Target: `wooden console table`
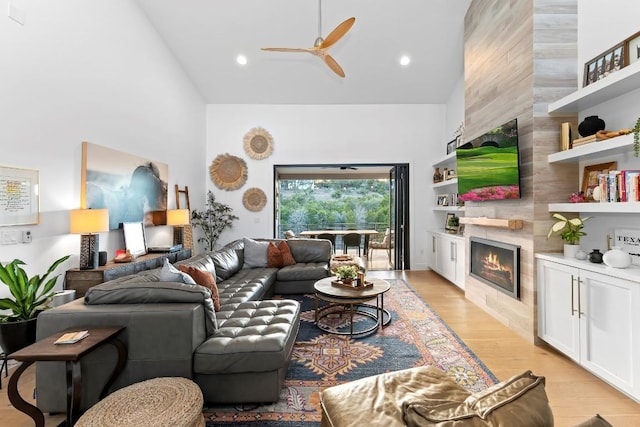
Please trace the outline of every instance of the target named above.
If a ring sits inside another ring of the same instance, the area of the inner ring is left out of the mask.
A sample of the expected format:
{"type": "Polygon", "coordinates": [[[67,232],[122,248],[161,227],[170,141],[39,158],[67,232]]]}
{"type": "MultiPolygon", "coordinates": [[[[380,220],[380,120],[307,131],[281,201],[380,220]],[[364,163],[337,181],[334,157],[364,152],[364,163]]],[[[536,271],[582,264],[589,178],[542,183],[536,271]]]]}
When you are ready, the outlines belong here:
{"type": "MultiPolygon", "coordinates": [[[[20,395],[18,389],[18,381],[23,372],[36,361],[62,361],[66,362],[67,402],[66,426],[72,427],[79,415],[81,392],[81,374],[80,359],[97,348],[107,343],[115,346],[118,353],[118,361],[111,376],[103,388],[100,398],[104,398],[114,381],[124,368],[127,357],[127,350],[124,344],[116,337],[125,327],[107,327],[103,328],[87,328],[89,335],[85,338],[73,344],[53,344],[65,332],[59,332],[9,355],[9,358],[23,362],[12,375],[9,381],[7,394],[11,403],[15,408],[28,415],[34,420],[36,427],[45,427],[43,412],[35,406],[25,401],[20,395]]],[[[80,327],[73,330],[81,330],[80,327]]]]}
{"type": "Polygon", "coordinates": [[[64,289],[71,289],[76,290],[76,298],[83,297],[88,289],[95,285],[127,275],[133,274],[142,271],[161,267],[164,263],[164,259],[168,258],[171,263],[183,260],[191,257],[191,249],[184,249],[176,252],[148,254],[137,258],[131,262],[125,263],[116,263],[112,261],[96,269],[83,270],[79,269],[71,269],[66,272],[64,289]]]}

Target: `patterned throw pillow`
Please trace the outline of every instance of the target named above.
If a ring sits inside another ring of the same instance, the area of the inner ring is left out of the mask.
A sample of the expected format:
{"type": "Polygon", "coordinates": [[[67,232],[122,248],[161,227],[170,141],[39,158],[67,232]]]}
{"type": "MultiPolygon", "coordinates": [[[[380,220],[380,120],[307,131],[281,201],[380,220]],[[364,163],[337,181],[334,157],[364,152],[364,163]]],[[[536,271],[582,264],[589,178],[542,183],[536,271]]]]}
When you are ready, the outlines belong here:
{"type": "Polygon", "coordinates": [[[220,311],[220,304],[219,291],[214,277],[211,273],[207,271],[201,270],[195,267],[186,265],[179,265],[178,267],[180,271],[186,273],[196,282],[194,283],[207,288],[211,291],[211,298],[213,302],[215,311],[220,311]]]}
{"type": "Polygon", "coordinates": [[[187,274],[182,272],[172,265],[166,257],[165,257],[163,266],[159,274],[159,281],[164,282],[178,282],[193,285],[197,283],[187,274]]]}

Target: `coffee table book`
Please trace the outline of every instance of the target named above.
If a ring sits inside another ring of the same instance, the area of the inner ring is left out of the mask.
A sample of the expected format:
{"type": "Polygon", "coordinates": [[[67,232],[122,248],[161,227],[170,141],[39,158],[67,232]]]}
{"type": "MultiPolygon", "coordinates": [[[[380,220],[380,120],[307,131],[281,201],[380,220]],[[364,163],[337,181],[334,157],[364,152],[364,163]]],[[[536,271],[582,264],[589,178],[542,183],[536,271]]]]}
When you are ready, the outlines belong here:
{"type": "Polygon", "coordinates": [[[73,344],[87,337],[89,334],[88,330],[69,332],[64,334],[53,343],[55,344],[73,344]]]}

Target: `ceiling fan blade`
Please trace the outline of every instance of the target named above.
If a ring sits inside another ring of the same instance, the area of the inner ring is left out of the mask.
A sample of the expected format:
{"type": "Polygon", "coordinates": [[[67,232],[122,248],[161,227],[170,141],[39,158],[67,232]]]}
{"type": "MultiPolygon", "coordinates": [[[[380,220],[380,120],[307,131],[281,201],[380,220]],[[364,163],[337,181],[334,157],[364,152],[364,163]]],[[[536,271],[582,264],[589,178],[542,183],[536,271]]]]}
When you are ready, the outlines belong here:
{"type": "Polygon", "coordinates": [[[331,46],[341,39],[349,30],[353,25],[355,21],[355,17],[351,17],[340,24],[326,37],[320,46],[320,48],[327,48],[331,46]]]}
{"type": "Polygon", "coordinates": [[[323,58],[325,62],[335,73],[341,77],[345,78],[345,73],[341,67],[330,54],[325,54],[323,58]]]}
{"type": "Polygon", "coordinates": [[[261,48],[261,50],[266,51],[287,52],[310,52],[310,49],[306,48],[289,48],[269,47],[264,47],[266,48],[261,48]]]}

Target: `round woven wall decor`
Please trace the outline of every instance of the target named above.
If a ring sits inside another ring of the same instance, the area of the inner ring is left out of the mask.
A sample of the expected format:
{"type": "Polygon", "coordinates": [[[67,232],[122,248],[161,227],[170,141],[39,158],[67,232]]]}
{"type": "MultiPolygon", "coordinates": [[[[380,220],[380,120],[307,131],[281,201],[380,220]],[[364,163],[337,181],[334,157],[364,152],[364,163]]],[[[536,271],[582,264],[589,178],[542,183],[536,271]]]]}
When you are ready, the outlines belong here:
{"type": "Polygon", "coordinates": [[[263,190],[253,187],[255,188],[250,188],[245,191],[242,202],[245,208],[250,211],[255,212],[261,211],[265,207],[267,199],[265,194],[263,190]]]}
{"type": "Polygon", "coordinates": [[[233,156],[227,153],[219,155],[214,159],[209,169],[211,179],[218,188],[229,191],[239,189],[247,181],[247,166],[245,161],[239,157],[233,156]]]}
{"type": "Polygon", "coordinates": [[[272,154],[273,150],[273,139],[268,131],[260,127],[256,127],[247,132],[244,137],[244,147],[245,151],[250,158],[258,160],[266,158],[272,154]]]}

